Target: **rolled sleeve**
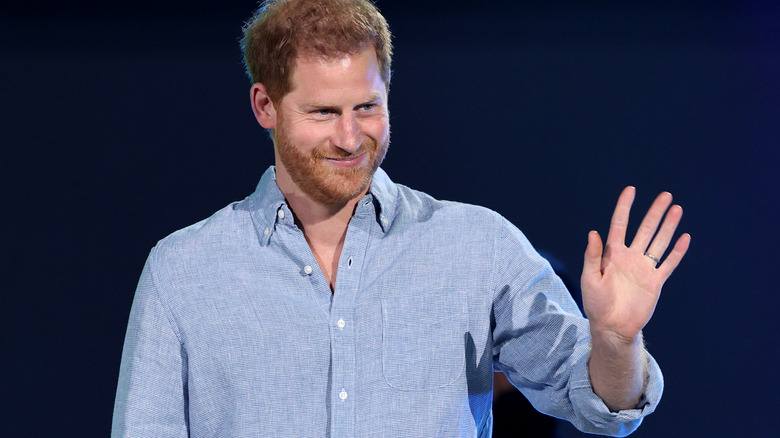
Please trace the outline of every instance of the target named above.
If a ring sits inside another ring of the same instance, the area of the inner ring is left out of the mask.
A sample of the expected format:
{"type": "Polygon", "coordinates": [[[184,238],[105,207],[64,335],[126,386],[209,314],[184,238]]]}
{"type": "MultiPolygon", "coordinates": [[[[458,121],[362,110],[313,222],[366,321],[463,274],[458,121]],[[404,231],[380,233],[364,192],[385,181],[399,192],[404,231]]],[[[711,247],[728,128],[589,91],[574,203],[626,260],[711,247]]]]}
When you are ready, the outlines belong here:
{"type": "Polygon", "coordinates": [[[636,408],[612,412],[598,395],[594,393],[588,371],[587,360],[580,361],[573,367],[570,397],[575,414],[572,422],[579,429],[586,432],[605,434],[613,436],[627,436],[639,427],[644,416],[648,415],[654,411],[660,401],[664,386],[663,377],[659,366],[653,357],[646,352],[648,360],[648,378],[645,390],[636,408]]]}

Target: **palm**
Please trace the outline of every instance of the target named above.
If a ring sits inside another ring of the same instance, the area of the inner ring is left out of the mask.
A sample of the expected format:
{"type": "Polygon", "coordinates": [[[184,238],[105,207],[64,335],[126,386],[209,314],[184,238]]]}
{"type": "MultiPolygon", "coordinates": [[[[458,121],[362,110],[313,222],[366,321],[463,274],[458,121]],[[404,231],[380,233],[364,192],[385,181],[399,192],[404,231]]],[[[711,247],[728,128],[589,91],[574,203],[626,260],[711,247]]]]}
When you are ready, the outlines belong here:
{"type": "Polygon", "coordinates": [[[678,239],[672,250],[662,264],[658,264],[648,254],[660,258],[667,250],[682,215],[682,209],[676,205],[669,208],[672,198],[669,193],[663,193],[657,197],[642,222],[635,237],[628,247],[625,243],[626,231],[630,210],[635,194],[634,187],[628,187],[621,194],[614,212],[605,248],[602,252],[602,241],[597,232],[590,232],[581,281],[585,311],[593,327],[602,330],[607,330],[627,339],[634,339],[652,316],[663,284],[682,259],[690,242],[690,236],[686,233],[678,239]]]}

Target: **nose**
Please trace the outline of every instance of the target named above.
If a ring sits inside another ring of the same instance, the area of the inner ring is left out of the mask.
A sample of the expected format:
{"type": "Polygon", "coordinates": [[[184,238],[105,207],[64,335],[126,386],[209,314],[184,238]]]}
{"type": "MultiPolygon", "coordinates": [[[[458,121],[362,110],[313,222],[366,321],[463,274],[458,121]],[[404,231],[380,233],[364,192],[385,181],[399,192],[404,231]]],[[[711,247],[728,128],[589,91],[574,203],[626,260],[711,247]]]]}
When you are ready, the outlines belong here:
{"type": "Polygon", "coordinates": [[[347,111],[338,118],[336,129],[336,134],[334,140],[334,145],[339,148],[351,154],[356,152],[360,147],[362,143],[362,136],[355,116],[347,111]]]}

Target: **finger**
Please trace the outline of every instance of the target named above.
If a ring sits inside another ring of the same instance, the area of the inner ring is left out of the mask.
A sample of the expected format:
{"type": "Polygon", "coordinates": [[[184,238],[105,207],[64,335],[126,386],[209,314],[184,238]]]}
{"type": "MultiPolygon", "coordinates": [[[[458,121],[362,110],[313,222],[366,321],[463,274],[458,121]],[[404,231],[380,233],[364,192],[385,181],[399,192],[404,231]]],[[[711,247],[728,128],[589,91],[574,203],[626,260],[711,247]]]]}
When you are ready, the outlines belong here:
{"type": "Polygon", "coordinates": [[[689,248],[691,238],[690,234],[686,233],[679,237],[672,250],[658,269],[665,281],[677,267],[689,248]]]}
{"type": "Polygon", "coordinates": [[[667,212],[659,231],[653,239],[646,251],[646,254],[650,254],[660,259],[666,251],[680,222],[684,210],[678,205],[673,205],[667,212]]]}
{"type": "Polygon", "coordinates": [[[586,277],[598,275],[600,278],[601,272],[601,265],[603,249],[603,242],[598,232],[594,230],[589,232],[588,237],[588,243],[585,251],[582,276],[586,277]]]}
{"type": "Polygon", "coordinates": [[[586,248],[584,262],[584,271],[593,272],[600,272],[603,250],[603,242],[598,232],[594,230],[589,232],[588,237],[588,244],[586,248]]]}
{"type": "MultiPolygon", "coordinates": [[[[642,221],[638,229],[635,237],[630,246],[633,248],[637,248],[643,252],[645,252],[665,213],[672,201],[672,195],[668,192],[663,192],[657,196],[642,221]]],[[[663,254],[653,254],[660,257],[663,254]]]]}
{"type": "Polygon", "coordinates": [[[636,189],[632,186],[627,186],[621,193],[619,197],[611,220],[610,227],[607,238],[607,244],[615,246],[620,245],[625,245],[625,238],[631,207],[634,200],[636,189]]]}

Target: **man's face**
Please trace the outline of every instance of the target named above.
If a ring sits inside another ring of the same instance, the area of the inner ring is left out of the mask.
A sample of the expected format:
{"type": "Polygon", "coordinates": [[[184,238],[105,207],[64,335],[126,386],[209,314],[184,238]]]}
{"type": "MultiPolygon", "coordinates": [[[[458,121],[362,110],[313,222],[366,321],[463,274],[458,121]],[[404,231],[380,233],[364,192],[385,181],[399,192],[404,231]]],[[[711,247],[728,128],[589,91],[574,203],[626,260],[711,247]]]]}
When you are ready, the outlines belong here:
{"type": "Polygon", "coordinates": [[[284,184],[292,182],[300,192],[311,199],[325,205],[340,205],[365,194],[373,175],[385,156],[389,142],[389,122],[386,91],[374,50],[370,48],[357,54],[333,60],[314,58],[298,58],[292,78],[292,89],[276,107],[277,118],[274,137],[277,167],[277,181],[284,192],[284,184]]]}

